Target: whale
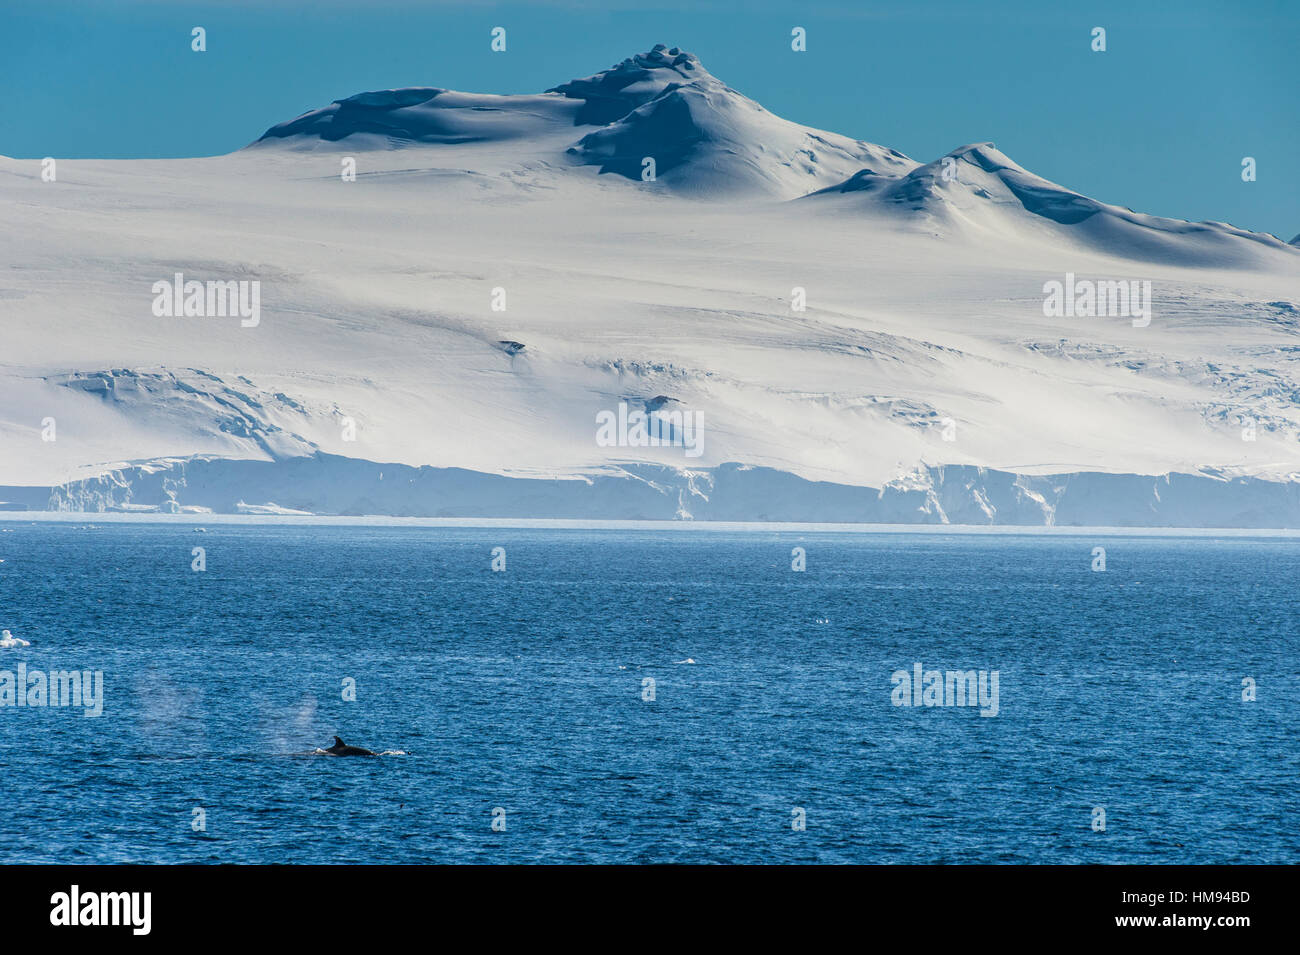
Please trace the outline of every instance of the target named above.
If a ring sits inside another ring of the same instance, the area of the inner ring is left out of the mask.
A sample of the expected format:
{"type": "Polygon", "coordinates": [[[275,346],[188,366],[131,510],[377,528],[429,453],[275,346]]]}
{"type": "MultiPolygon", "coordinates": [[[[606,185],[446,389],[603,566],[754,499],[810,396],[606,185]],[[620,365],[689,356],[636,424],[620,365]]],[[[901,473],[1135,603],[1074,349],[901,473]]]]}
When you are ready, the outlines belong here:
{"type": "Polygon", "coordinates": [[[335,745],[321,751],[324,753],[336,756],[376,756],[380,754],[361,747],[353,746],[344,743],[339,736],[334,736],[335,745]]]}

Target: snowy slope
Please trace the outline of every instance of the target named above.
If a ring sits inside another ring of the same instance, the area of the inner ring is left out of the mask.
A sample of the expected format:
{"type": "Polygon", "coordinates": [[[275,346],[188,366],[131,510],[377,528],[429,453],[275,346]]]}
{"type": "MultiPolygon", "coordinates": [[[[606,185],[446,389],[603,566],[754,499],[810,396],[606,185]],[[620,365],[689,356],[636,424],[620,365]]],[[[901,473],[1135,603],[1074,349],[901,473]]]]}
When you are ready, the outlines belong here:
{"type": "Polygon", "coordinates": [[[1281,251],[1276,261],[1286,264],[1290,250],[1275,236],[1235,228],[1225,223],[1207,222],[1195,223],[1142,214],[1083,196],[1027,171],[989,143],[965,145],[900,177],[865,169],[817,194],[821,197],[858,196],[858,207],[880,207],[946,231],[963,230],[969,233],[1054,233],[1059,240],[1071,240],[1110,254],[1197,267],[1251,267],[1260,258],[1281,251]]]}
{"type": "Polygon", "coordinates": [[[162,161],[60,161],[57,183],[41,182],[39,162],[0,159],[0,330],[0,506],[253,508],[271,504],[307,511],[524,516],[1184,524],[1294,526],[1300,462],[1300,249],[1252,232],[1141,215],[1080,196],[1028,173],[988,145],[954,151],[955,179],[886,149],[788,123],[728,88],[682,51],[660,49],[538,95],[494,97],[427,89],[361,94],[275,127],[253,146],[222,158],[162,161]],[[1065,276],[1152,282],[1153,321],[1140,329],[1123,317],[1045,317],[1043,284],[1065,276]],[[156,317],[151,286],[180,272],[189,280],[259,280],[263,313],[256,328],[229,317],[156,317]],[[704,415],[702,454],[688,458],[681,447],[604,447],[596,441],[597,415],[620,407],[684,409],[704,415]],[[658,178],[641,181],[641,149],[653,146],[658,178]],[[356,160],[356,182],[339,178],[343,158],[356,160]],[[57,421],[57,440],[41,440],[46,418],[57,421]],[[807,293],[806,311],[791,307],[796,287],[807,293]]]}
{"type": "Polygon", "coordinates": [[[900,175],[917,164],[896,151],[790,123],[774,115],[709,74],[692,54],[659,47],[594,77],[557,88],[570,97],[590,97],[583,113],[591,119],[609,117],[625,106],[637,104],[600,129],[584,136],[568,153],[579,162],[632,179],[641,179],[647,158],[654,160],[657,179],[675,190],[698,196],[768,195],[781,198],[796,198],[868,166],[885,174],[900,175]],[[619,91],[622,100],[607,95],[612,88],[619,91]],[[665,72],[679,79],[665,79],[665,72]]]}
{"type": "Polygon", "coordinates": [[[465,93],[437,88],[407,88],[357,94],[277,125],[266,132],[257,143],[301,148],[347,140],[350,148],[399,147],[413,143],[455,144],[529,138],[559,131],[567,132],[574,125],[579,105],[546,95],[503,96],[465,93]]]}

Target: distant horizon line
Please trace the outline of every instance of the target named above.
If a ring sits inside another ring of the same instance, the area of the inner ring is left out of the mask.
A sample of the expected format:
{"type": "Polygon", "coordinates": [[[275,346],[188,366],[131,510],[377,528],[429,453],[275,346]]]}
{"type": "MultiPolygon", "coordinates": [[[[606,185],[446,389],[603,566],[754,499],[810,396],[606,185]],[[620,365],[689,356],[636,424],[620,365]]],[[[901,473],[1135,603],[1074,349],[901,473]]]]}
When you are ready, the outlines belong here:
{"type": "Polygon", "coordinates": [[[442,518],[375,515],[307,515],[131,512],[55,511],[0,511],[0,524],[90,524],[243,525],[408,527],[430,529],[607,530],[635,530],[728,533],[811,533],[992,536],[1089,537],[1213,537],[1291,539],[1300,538],[1300,528],[1262,528],[1057,525],[965,524],[876,524],[872,523],[573,519],[529,518],[442,518]]]}

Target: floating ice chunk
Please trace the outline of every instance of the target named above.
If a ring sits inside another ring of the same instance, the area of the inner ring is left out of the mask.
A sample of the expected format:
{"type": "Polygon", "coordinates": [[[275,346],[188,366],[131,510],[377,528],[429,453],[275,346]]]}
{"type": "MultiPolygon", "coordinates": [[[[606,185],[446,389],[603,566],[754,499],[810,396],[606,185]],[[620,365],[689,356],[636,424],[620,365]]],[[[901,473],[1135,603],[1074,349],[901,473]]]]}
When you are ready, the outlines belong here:
{"type": "Polygon", "coordinates": [[[13,637],[10,630],[6,629],[0,632],[0,648],[6,649],[30,646],[30,642],[19,638],[13,637]]]}

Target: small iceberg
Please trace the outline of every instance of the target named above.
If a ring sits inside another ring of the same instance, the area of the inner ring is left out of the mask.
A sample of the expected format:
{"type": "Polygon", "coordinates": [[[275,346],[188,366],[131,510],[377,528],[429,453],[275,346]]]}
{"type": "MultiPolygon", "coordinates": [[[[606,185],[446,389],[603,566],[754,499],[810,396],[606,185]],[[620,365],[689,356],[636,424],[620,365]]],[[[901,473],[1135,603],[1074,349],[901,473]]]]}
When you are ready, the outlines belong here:
{"type": "Polygon", "coordinates": [[[6,649],[30,646],[30,642],[19,638],[13,637],[9,629],[5,629],[0,634],[0,649],[6,649]]]}
{"type": "Polygon", "coordinates": [[[688,658],[681,661],[675,661],[675,664],[694,664],[697,662],[692,658],[688,658]]]}

